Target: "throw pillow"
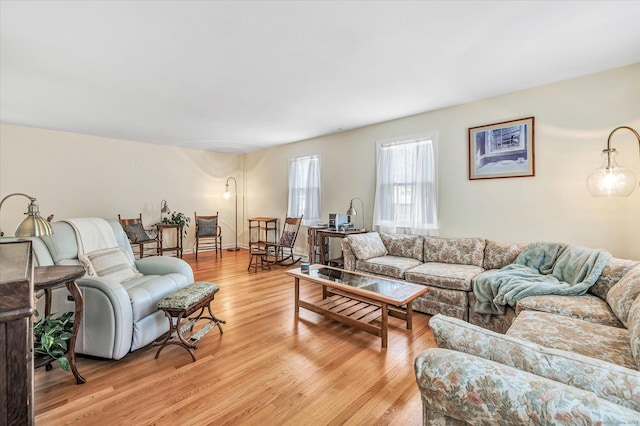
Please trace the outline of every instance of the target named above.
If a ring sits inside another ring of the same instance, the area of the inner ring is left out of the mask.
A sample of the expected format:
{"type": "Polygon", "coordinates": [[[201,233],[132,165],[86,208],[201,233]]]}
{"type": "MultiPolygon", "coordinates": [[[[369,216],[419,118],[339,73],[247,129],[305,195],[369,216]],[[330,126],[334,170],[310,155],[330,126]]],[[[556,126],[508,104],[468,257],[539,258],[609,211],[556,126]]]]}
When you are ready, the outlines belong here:
{"type": "Polygon", "coordinates": [[[280,245],[290,247],[293,245],[294,239],[296,233],[292,231],[283,231],[283,233],[280,240],[280,245]]]}
{"type": "Polygon", "coordinates": [[[499,242],[491,240],[486,240],[486,245],[484,255],[484,264],[483,268],[487,270],[494,269],[500,269],[514,262],[517,257],[525,246],[523,245],[505,242],[499,242]]]}
{"type": "Polygon", "coordinates": [[[123,225],[123,227],[127,236],[132,243],[138,243],[150,240],[150,239],[143,227],[142,223],[138,223],[131,225],[123,225]]]}
{"type": "Polygon", "coordinates": [[[212,219],[198,219],[197,224],[198,230],[197,234],[199,237],[216,236],[217,234],[217,218],[212,219]]]}
{"type": "Polygon", "coordinates": [[[379,234],[387,250],[389,255],[393,256],[413,258],[423,262],[423,241],[421,236],[417,235],[391,234],[381,233],[379,234]]]}
{"type": "Polygon", "coordinates": [[[387,255],[388,252],[378,232],[366,233],[353,235],[349,235],[347,238],[352,251],[358,260],[364,260],[387,255]]]}
{"type": "Polygon", "coordinates": [[[120,247],[98,250],[84,255],[80,255],[79,259],[85,268],[89,276],[98,276],[103,278],[107,278],[113,281],[120,283],[134,279],[142,276],[135,267],[130,264],[124,250],[120,247]]]}
{"type": "Polygon", "coordinates": [[[609,291],[606,296],[606,300],[611,309],[624,325],[626,327],[631,307],[635,300],[640,294],[640,265],[638,265],[625,274],[609,291]]]}
{"type": "Polygon", "coordinates": [[[424,237],[424,262],[432,262],[467,265],[483,267],[485,240],[478,238],[442,238],[424,237]]]}

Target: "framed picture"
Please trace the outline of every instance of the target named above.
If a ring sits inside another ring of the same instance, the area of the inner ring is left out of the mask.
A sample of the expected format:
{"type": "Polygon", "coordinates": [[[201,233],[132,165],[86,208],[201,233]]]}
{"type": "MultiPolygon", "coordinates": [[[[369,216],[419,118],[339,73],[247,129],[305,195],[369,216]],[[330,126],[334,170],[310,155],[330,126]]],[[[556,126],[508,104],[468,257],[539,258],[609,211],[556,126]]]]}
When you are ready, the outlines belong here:
{"type": "Polygon", "coordinates": [[[534,116],[521,119],[508,121],[469,128],[468,133],[469,180],[535,176],[534,153],[534,116]]]}

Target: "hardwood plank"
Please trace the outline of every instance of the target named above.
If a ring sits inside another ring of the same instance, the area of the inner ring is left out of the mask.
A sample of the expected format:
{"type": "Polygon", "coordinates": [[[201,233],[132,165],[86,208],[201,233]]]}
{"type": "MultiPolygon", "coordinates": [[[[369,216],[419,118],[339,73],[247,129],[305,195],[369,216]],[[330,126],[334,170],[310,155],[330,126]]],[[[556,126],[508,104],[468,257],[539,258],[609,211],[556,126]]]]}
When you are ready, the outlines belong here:
{"type": "MultiPolygon", "coordinates": [[[[389,316],[389,348],[380,349],[380,338],[302,309],[296,318],[294,311],[294,280],[281,268],[255,273],[246,270],[249,260],[247,249],[216,257],[213,253],[201,252],[197,263],[190,253],[184,257],[193,267],[196,280],[216,282],[221,287],[212,304],[212,310],[219,318],[227,321],[223,336],[213,331],[198,341],[197,361],[193,363],[184,348],[168,346],[155,361],[155,347],[148,346],[130,354],[118,361],[79,357],[77,363],[88,383],[76,385],[73,375],[56,367],[50,371],[40,369],[35,372],[35,401],[36,425],[77,424],[81,425],[122,424],[191,425],[276,424],[281,425],[378,424],[421,425],[421,403],[413,372],[413,361],[418,354],[435,344],[428,324],[429,316],[415,312],[413,330],[406,330],[403,321],[389,316]]],[[[310,301],[320,301],[322,296],[320,286],[300,286],[300,297],[310,301]]]]}

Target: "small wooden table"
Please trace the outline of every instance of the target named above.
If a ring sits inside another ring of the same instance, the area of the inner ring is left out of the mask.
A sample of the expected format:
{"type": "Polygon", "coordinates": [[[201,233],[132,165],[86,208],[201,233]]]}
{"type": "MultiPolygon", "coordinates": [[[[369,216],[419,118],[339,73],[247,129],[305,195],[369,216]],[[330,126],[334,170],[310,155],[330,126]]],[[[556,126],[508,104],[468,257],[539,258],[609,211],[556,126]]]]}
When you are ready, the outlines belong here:
{"type": "Polygon", "coordinates": [[[284,272],[295,278],[295,311],[297,316],[300,307],[304,308],[380,337],[383,349],[388,346],[388,315],[405,320],[407,329],[412,329],[412,301],[429,290],[426,286],[353,271],[346,271],[336,268],[317,264],[310,266],[309,272],[301,272],[300,267],[284,272]],[[299,288],[300,280],[322,286],[322,300],[315,302],[301,301],[299,288]],[[379,319],[380,325],[372,322],[379,319]],[[407,309],[402,308],[405,304],[407,309]]]}
{"type": "MultiPolygon", "coordinates": [[[[64,284],[72,296],[75,306],[73,328],[72,327],[73,336],[69,342],[68,356],[71,370],[76,380],[76,384],[82,384],[87,381],[79,373],[76,366],[75,347],[79,326],[82,319],[84,307],[84,298],[77,285],[75,280],[84,276],[85,272],[84,268],[80,266],[74,266],[54,265],[54,266],[34,267],[34,291],[44,290],[45,294],[45,316],[50,315],[52,290],[64,284]]],[[[36,358],[33,364],[37,367],[50,364],[51,360],[44,360],[39,365],[36,358]]]]}
{"type": "Polygon", "coordinates": [[[159,246],[158,253],[161,257],[165,251],[176,251],[176,256],[182,259],[183,255],[183,226],[175,224],[169,224],[159,223],[155,225],[158,231],[159,246]],[[176,245],[172,247],[163,247],[163,231],[168,229],[175,229],[176,235],[176,245]]]}

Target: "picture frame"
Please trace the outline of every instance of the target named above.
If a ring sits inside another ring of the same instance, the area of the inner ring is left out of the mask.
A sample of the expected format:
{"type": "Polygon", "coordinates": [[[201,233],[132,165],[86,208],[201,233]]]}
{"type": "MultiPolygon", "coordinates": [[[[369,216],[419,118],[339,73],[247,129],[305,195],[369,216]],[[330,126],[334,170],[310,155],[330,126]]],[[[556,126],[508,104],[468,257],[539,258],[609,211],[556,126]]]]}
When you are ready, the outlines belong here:
{"type": "Polygon", "coordinates": [[[535,176],[534,128],[535,120],[533,116],[519,119],[506,121],[468,128],[468,176],[469,180],[487,179],[535,176]]]}

